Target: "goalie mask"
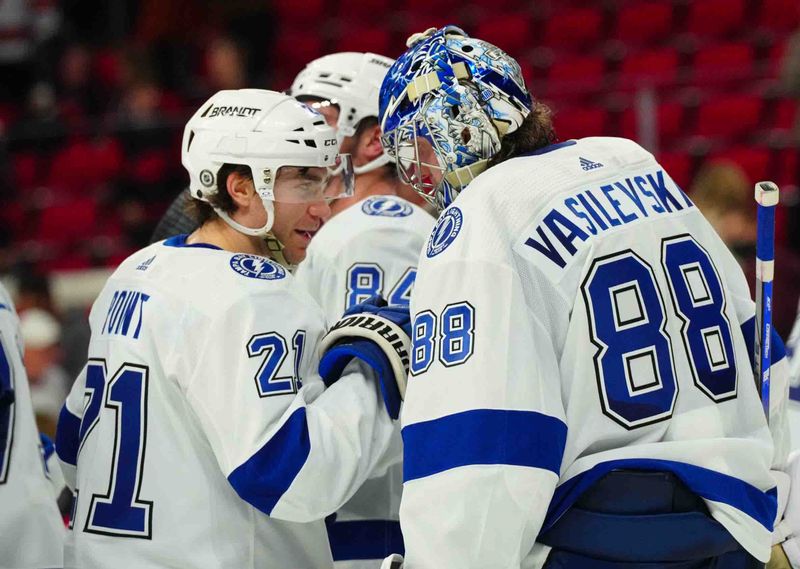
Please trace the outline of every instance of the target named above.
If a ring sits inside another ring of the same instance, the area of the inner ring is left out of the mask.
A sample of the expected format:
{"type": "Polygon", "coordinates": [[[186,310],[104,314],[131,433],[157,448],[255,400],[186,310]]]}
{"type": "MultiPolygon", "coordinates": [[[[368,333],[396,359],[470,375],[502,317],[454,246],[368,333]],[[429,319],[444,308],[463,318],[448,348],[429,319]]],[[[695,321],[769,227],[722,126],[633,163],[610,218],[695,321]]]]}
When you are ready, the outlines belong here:
{"type": "Polygon", "coordinates": [[[216,193],[226,189],[217,187],[217,174],[224,164],[246,165],[250,168],[255,189],[267,213],[267,223],[261,228],[246,227],[233,220],[227,212],[215,207],[215,212],[234,229],[246,235],[274,239],[269,233],[275,218],[274,202],[303,203],[347,197],[353,195],[353,171],[348,155],[338,155],[339,146],[334,130],[326,124],[322,115],[284,94],[265,90],[244,89],[221,91],[212,96],[186,124],[182,145],[182,162],[190,177],[190,192],[193,198],[207,202],[216,193]],[[310,178],[293,175],[297,169],[322,168],[326,174],[310,178]],[[283,173],[287,179],[276,184],[277,177],[283,173]]]}
{"type": "Polygon", "coordinates": [[[391,157],[395,159],[401,180],[410,185],[429,202],[440,209],[447,207],[455,198],[486,166],[487,161],[499,150],[501,138],[518,129],[530,111],[532,100],[523,80],[518,63],[500,49],[484,41],[468,37],[462,30],[452,25],[411,36],[406,44],[410,47],[389,70],[380,91],[380,122],[383,134],[382,144],[391,157]]]}

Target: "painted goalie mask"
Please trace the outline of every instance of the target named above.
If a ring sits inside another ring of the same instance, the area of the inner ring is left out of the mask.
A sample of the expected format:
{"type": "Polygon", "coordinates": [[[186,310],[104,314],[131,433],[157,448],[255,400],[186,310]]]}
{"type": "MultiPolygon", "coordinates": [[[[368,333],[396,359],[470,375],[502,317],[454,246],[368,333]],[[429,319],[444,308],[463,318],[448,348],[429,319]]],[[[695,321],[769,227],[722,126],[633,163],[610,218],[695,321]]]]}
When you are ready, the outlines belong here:
{"type": "Polygon", "coordinates": [[[468,37],[462,30],[453,25],[413,35],[407,42],[409,48],[388,71],[381,88],[379,103],[383,145],[387,153],[395,159],[401,180],[410,185],[429,202],[440,209],[447,207],[455,198],[486,166],[487,161],[499,150],[502,137],[518,129],[530,111],[532,101],[521,74],[519,64],[499,48],[481,40],[468,37]]]}

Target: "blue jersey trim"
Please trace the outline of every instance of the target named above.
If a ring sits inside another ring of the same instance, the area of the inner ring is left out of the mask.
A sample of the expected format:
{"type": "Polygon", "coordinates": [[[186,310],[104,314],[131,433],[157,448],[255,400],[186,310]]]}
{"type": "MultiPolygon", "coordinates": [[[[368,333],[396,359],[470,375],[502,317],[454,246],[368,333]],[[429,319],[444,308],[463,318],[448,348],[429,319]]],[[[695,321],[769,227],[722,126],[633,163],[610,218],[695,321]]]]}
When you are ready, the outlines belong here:
{"type": "Polygon", "coordinates": [[[558,475],[566,442],[567,428],[564,422],[554,417],[531,411],[481,409],[462,412],[433,420],[409,425],[402,430],[404,445],[404,481],[425,477],[461,466],[494,464],[522,466],[546,469],[558,475]]]}
{"type": "Polygon", "coordinates": [[[59,459],[73,466],[77,464],[77,457],[80,444],[80,434],[81,419],[70,412],[65,404],[61,409],[57,426],[55,446],[59,459]]]}
{"type": "Polygon", "coordinates": [[[39,435],[42,451],[45,461],[49,460],[50,457],[54,454],[55,450],[55,445],[52,439],[47,435],[43,433],[39,433],[39,435]]]}
{"type": "Polygon", "coordinates": [[[361,560],[381,560],[393,553],[404,554],[404,543],[399,522],[388,520],[358,520],[352,521],[334,522],[328,525],[328,534],[332,555],[334,561],[361,560]]]}
{"type": "Polygon", "coordinates": [[[572,146],[578,143],[574,140],[568,140],[562,142],[549,145],[527,153],[523,154],[519,156],[533,156],[545,154],[566,147],[572,146]]]}
{"type": "MultiPolygon", "coordinates": [[[[744,337],[751,366],[753,368],[753,363],[755,335],[755,315],[740,326],[744,337]]],[[[786,355],[786,347],[780,336],[773,327],[772,332],[771,345],[772,349],[771,360],[771,364],[773,365],[781,361],[786,355]]]]}
{"type": "Polygon", "coordinates": [[[184,248],[201,248],[217,250],[223,250],[220,247],[206,243],[196,243],[190,244],[186,243],[189,234],[180,234],[167,239],[162,243],[166,246],[184,248]]]}
{"type": "Polygon", "coordinates": [[[269,440],[252,456],[232,472],[228,477],[228,481],[240,497],[269,516],[281,498],[291,485],[307,460],[310,450],[310,440],[305,407],[296,410],[269,440]]]}
{"type": "Polygon", "coordinates": [[[541,531],[549,529],[575,502],[582,494],[607,473],[615,469],[625,469],[673,472],[692,491],[704,499],[727,504],[741,511],[755,520],[767,530],[772,531],[777,509],[777,488],[773,488],[765,492],[735,477],[698,466],[672,461],[653,459],[624,459],[601,463],[563,483],[556,489],[541,531]]]}

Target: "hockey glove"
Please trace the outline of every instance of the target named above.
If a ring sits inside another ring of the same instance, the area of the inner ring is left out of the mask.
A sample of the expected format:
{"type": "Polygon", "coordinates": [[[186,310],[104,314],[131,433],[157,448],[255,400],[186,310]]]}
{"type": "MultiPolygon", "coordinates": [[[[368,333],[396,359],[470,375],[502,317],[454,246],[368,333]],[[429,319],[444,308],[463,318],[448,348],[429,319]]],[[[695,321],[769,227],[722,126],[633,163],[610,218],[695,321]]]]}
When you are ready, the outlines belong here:
{"type": "Polygon", "coordinates": [[[387,306],[382,297],[376,296],[347,310],[344,315],[321,340],[319,373],[327,386],[338,380],[347,364],[355,357],[361,359],[374,370],[378,378],[383,399],[388,413],[392,419],[398,419],[401,402],[404,396],[409,365],[409,356],[411,325],[408,306],[387,306]]]}

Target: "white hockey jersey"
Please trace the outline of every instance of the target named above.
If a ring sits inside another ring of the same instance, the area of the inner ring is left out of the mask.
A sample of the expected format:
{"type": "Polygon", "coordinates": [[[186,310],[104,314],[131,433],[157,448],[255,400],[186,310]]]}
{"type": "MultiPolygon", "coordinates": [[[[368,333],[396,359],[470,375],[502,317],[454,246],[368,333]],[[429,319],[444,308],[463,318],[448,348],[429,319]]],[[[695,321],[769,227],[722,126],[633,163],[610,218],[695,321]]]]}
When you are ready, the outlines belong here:
{"type": "Polygon", "coordinates": [[[88,362],[67,400],[59,425],[57,451],[70,475],[78,499],[65,552],[66,568],[116,567],[141,569],[161,567],[223,568],[332,568],[323,518],[345,503],[385,456],[394,428],[385,411],[376,382],[354,361],[342,379],[326,390],[317,373],[317,342],[324,330],[322,311],[281,266],[259,256],[230,253],[209,245],[186,245],[186,236],[178,236],[139,251],[122,263],[94,303],[90,316],[92,332],[88,362]]]}
{"type": "Polygon", "coordinates": [[[414,320],[411,374],[402,415],[405,483],[400,516],[406,547],[406,569],[438,568],[541,567],[548,548],[534,543],[540,531],[551,526],[592,483],[614,468],[672,471],[706,502],[711,513],[754,557],[767,560],[777,503],[771,465],[782,466],[789,448],[785,415],[785,360],[773,367],[773,425],[776,436],[776,453],[754,384],[750,359],[754,309],[742,270],[698,210],[649,153],[632,141],[612,138],[589,138],[560,143],[499,165],[480,175],[439,218],[421,259],[412,305],[414,320]]]}
{"type": "Polygon", "coordinates": [[[380,293],[391,304],[408,304],[413,286],[420,254],[435,220],[425,210],[397,196],[371,196],[353,205],[326,223],[315,236],[307,251],[307,255],[296,271],[296,278],[320,304],[324,311],[329,324],[338,321],[345,309],[380,293]]]}
{"type": "MultiPolygon", "coordinates": [[[[410,202],[394,196],[373,196],[360,201],[327,222],[311,242],[306,258],[296,270],[296,278],[322,306],[329,324],[338,321],[345,309],[376,294],[382,294],[392,304],[408,304],[415,277],[418,259],[435,220],[428,213],[410,202]]],[[[399,523],[399,506],[402,487],[402,464],[398,461],[382,475],[371,479],[337,512],[335,521],[328,525],[334,559],[338,569],[365,569],[379,567],[382,558],[402,544],[399,523]]]]}
{"type": "Polygon", "coordinates": [[[47,477],[40,439],[32,406],[27,376],[23,364],[19,320],[8,292],[0,284],[0,394],[13,390],[13,401],[0,402],[0,569],[33,569],[61,567],[65,530],[50,483],[47,477]]]}

